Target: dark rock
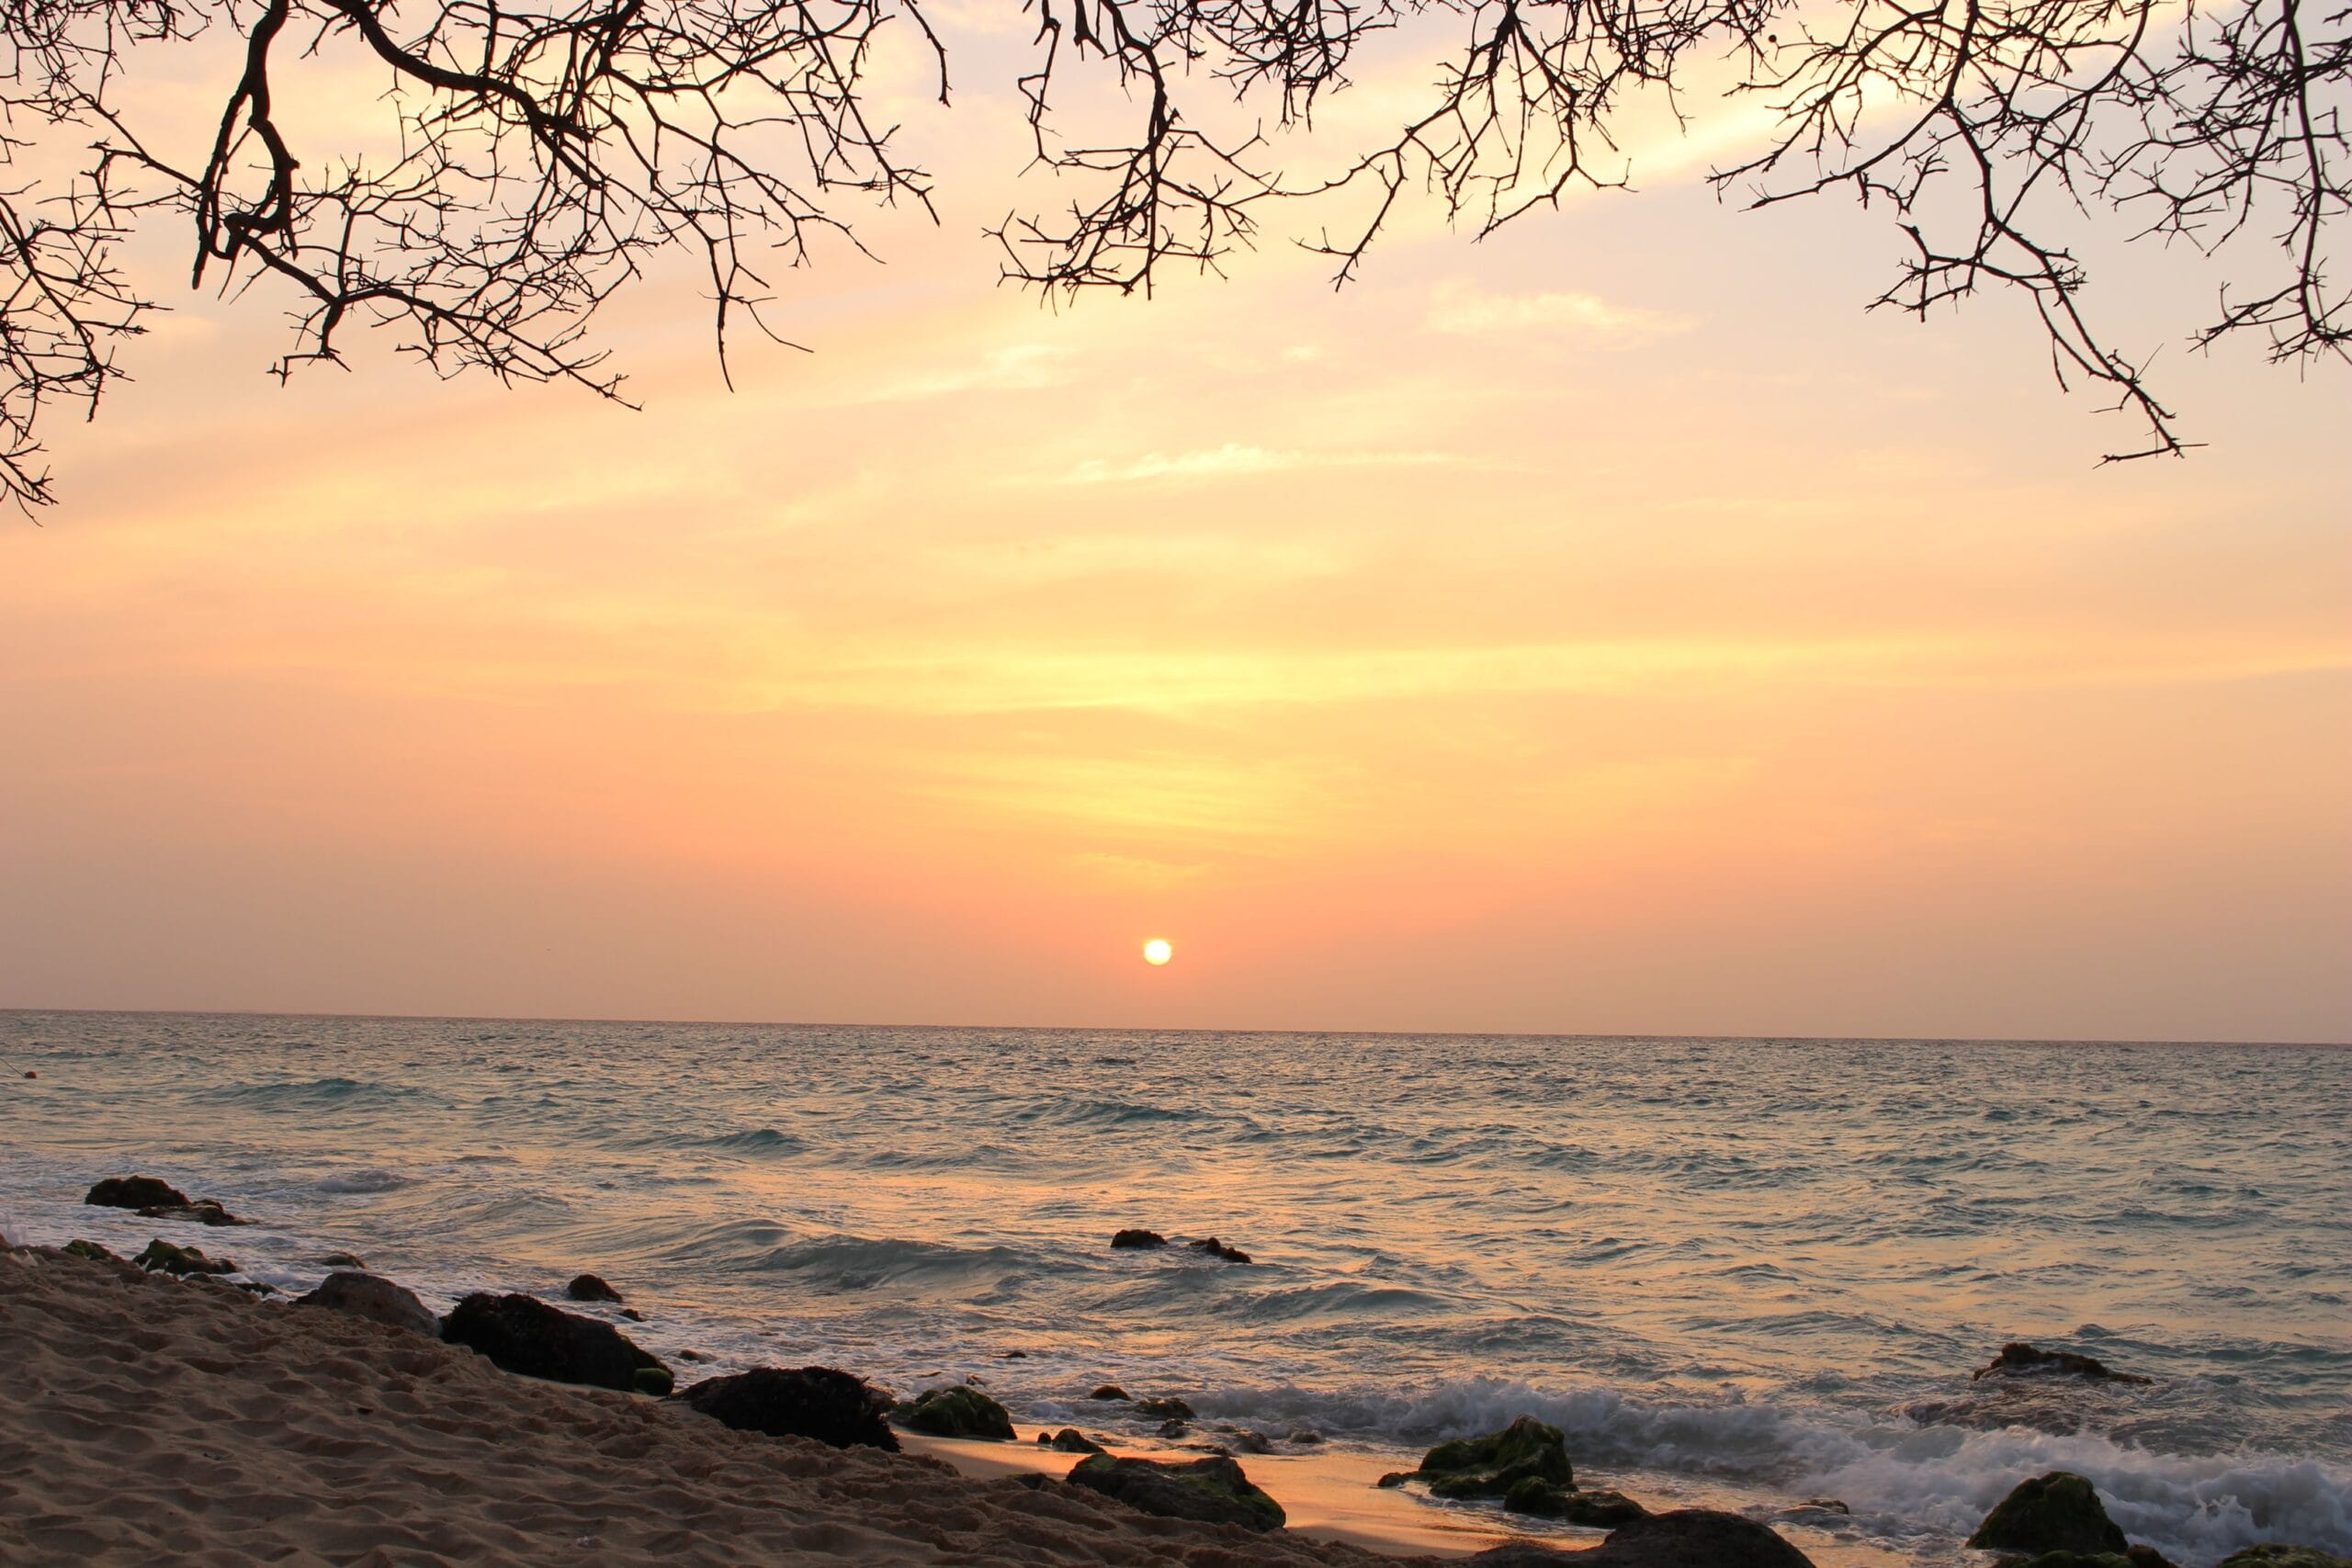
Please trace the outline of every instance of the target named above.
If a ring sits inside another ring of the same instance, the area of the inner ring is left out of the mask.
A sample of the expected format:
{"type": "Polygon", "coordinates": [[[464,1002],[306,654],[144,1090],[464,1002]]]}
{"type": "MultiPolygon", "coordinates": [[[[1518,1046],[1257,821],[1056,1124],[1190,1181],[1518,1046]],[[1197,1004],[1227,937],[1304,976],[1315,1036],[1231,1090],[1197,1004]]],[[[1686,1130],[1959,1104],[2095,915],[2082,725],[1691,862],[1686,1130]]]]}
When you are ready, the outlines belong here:
{"type": "Polygon", "coordinates": [[[713,1359],[710,1356],[698,1350],[689,1348],[680,1350],[676,1353],[681,1359],[692,1362],[707,1362],[713,1359]]]}
{"type": "Polygon", "coordinates": [[[1612,1528],[1646,1516],[1647,1509],[1615,1491],[1585,1491],[1559,1487],[1537,1475],[1526,1475],[1514,1483],[1504,1495],[1503,1507],[1511,1512],[1555,1519],[1571,1524],[1593,1528],[1612,1528]]]}
{"type": "Polygon", "coordinates": [[[84,1201],[85,1205],[136,1209],[159,1206],[185,1207],[189,1201],[184,1193],[161,1179],[141,1176],[126,1178],[110,1178],[100,1180],[90,1189],[84,1201]]]}
{"type": "Polygon", "coordinates": [[[1023,1349],[1014,1348],[1001,1353],[1000,1359],[1028,1359],[1029,1353],[1023,1349]]]}
{"type": "Polygon", "coordinates": [[[1974,1381],[1990,1376],[2010,1376],[2054,1374],[2078,1376],[2088,1380],[2145,1384],[2152,1380],[2143,1376],[2115,1371],[2093,1357],[2070,1351],[2045,1351],[2026,1342],[2012,1342],[2006,1345],[1991,1363],[1972,1374],[1974,1381]]]}
{"type": "Polygon", "coordinates": [[[24,1072],[23,1077],[26,1079],[37,1079],[39,1076],[37,1070],[28,1069],[24,1072]]]}
{"type": "Polygon", "coordinates": [[[641,1323],[645,1321],[644,1314],[639,1311],[632,1307],[623,1307],[619,1309],[618,1315],[631,1322],[641,1323]]]}
{"type": "Polygon", "coordinates": [[[280,1293],[277,1287],[264,1281],[246,1280],[235,1282],[237,1289],[256,1297],[265,1297],[277,1295],[280,1293]]]}
{"type": "Polygon", "coordinates": [[[1990,1512],[1966,1543],[1973,1548],[2041,1554],[2062,1551],[2086,1554],[2125,1553],[2128,1545],[2122,1531],[2110,1520],[2091,1483],[2085,1477],[2066,1472],[2055,1472],[2021,1483],[1990,1512]]]}
{"type": "Polygon", "coordinates": [[[1148,1397],[1132,1402],[1134,1413],[1141,1416],[1191,1420],[1195,1413],[1187,1402],[1178,1397],[1148,1397]]]}
{"type": "Polygon", "coordinates": [[[1066,1427],[1050,1436],[1041,1431],[1036,1438],[1038,1442],[1059,1451],[1085,1454],[1101,1454],[1107,1451],[1102,1446],[1093,1441],[1073,1427],[1066,1427]]]}
{"type": "Polygon", "coordinates": [[[1232,1523],[1261,1533],[1281,1528],[1287,1518],[1280,1505],[1250,1482],[1240,1466],[1228,1457],[1209,1457],[1182,1464],[1097,1455],[1082,1460],[1069,1473],[1069,1480],[1122,1502],[1147,1514],[1213,1523],[1232,1523]]]}
{"type": "MultiPolygon", "coordinates": [[[[2127,1550],[2125,1556],[2133,1568],[2177,1568],[2174,1564],[2154,1547],[2132,1543],[2127,1550]]],[[[2352,1563],[2346,1563],[2344,1568],[2352,1568],[2352,1563]]]]}
{"type": "Polygon", "coordinates": [[[1434,1495],[1450,1498],[1504,1496],[1522,1479],[1535,1478],[1565,1491],[1573,1487],[1573,1473],[1560,1429],[1523,1416],[1503,1429],[1479,1438],[1453,1440],[1431,1449],[1425,1455],[1417,1472],[1434,1495]]]}
{"type": "Polygon", "coordinates": [[[1252,1260],[1250,1255],[1238,1249],[1221,1243],[1218,1238],[1212,1236],[1193,1241],[1188,1245],[1193,1249],[1230,1263],[1250,1264],[1252,1260]]]}
{"type": "Polygon", "coordinates": [[[1129,1397],[1124,1390],[1114,1384],[1104,1384],[1100,1386],[1089,1395],[1090,1399],[1101,1401],[1126,1401],[1129,1397]]]}
{"type": "Polygon", "coordinates": [[[1183,1437],[1189,1433],[1189,1427],[1182,1418],[1171,1418],[1163,1422],[1156,1430],[1158,1437],[1170,1439],[1183,1437]]]}
{"type": "Polygon", "coordinates": [[[673,1393],[675,1386],[674,1374],[665,1366],[639,1366],[633,1375],[634,1392],[654,1397],[666,1397],[673,1393]]]}
{"type": "Polygon", "coordinates": [[[476,1292],[460,1301],[442,1323],[441,1337],[477,1350],[503,1370],[519,1374],[628,1392],[638,1391],[639,1369],[669,1369],[607,1324],[566,1313],[528,1294],[476,1292]]]}
{"type": "Polygon", "coordinates": [[[1769,1528],[1733,1513],[1692,1508],[1649,1515],[1620,1526],[1598,1547],[1572,1554],[1578,1568],[1813,1568],[1809,1558],[1769,1528]]]}
{"type": "Polygon", "coordinates": [[[1375,1483],[1375,1487],[1383,1489],[1391,1489],[1402,1486],[1414,1478],[1415,1472],[1394,1472],[1383,1474],[1375,1483]]]}
{"type": "Polygon", "coordinates": [[[1254,1455],[1268,1455],[1273,1452],[1272,1443],[1264,1434],[1251,1429],[1227,1427],[1218,1428],[1230,1438],[1230,1446],[1235,1451],[1254,1455]]]}
{"type": "Polygon", "coordinates": [[[807,1438],[841,1450],[860,1445],[898,1452],[901,1444],[884,1418],[888,1397],[853,1374],[830,1368],[813,1366],[794,1370],[766,1368],[706,1380],[676,1395],[692,1408],[733,1428],[775,1436],[807,1438]]]}
{"type": "Polygon", "coordinates": [[[622,1294],[600,1277],[590,1273],[582,1273],[571,1280],[565,1288],[565,1293],[569,1299],[579,1302],[606,1302],[617,1303],[624,1300],[622,1294]]]}
{"type": "Polygon", "coordinates": [[[328,1254],[317,1260],[319,1265],[332,1269],[344,1269],[365,1270],[367,1267],[365,1260],[354,1253],[337,1251],[328,1254]]]}
{"type": "Polygon", "coordinates": [[[1489,1568],[1571,1568],[1588,1554],[1583,1550],[1562,1550],[1532,1540],[1521,1540],[1510,1541],[1479,1551],[1465,1561],[1489,1568]]]}
{"type": "Polygon", "coordinates": [[[90,1260],[105,1260],[120,1261],[117,1255],[99,1244],[78,1238],[70,1241],[61,1249],[65,1255],[90,1260]]]}
{"type": "Polygon", "coordinates": [[[1284,1440],[1297,1445],[1310,1446],[1322,1444],[1325,1440],[1320,1433],[1310,1429],[1297,1429],[1289,1433],[1284,1440]]]}
{"type": "Polygon", "coordinates": [[[2217,1568],[2352,1568],[2352,1559],[2328,1553],[2310,1546],[2281,1543],[2263,1543],[2243,1549],[2222,1560],[2217,1568]]]}
{"type": "Polygon", "coordinates": [[[1848,1505],[1838,1499],[1815,1498],[1807,1500],[1803,1506],[1803,1509],[1826,1512],[1850,1517],[1851,1511],[1848,1505]]]}
{"type": "Polygon", "coordinates": [[[927,1391],[895,1414],[899,1424],[916,1431],[944,1438],[1014,1440],[1016,1434],[1005,1407],[989,1396],[967,1385],[947,1385],[927,1391]]]}
{"type": "Polygon", "coordinates": [[[198,1248],[179,1247],[158,1238],[130,1260],[141,1268],[153,1271],[163,1271],[180,1276],[226,1274],[235,1271],[236,1265],[229,1259],[209,1258],[198,1248]]]}
{"type": "Polygon", "coordinates": [[[1155,1249],[1168,1246],[1166,1238],[1159,1233],[1146,1229],[1121,1229],[1114,1234],[1110,1243],[1113,1249],[1155,1249]]]}
{"type": "Polygon", "coordinates": [[[297,1299],[295,1304],[325,1308],[434,1337],[440,1336],[440,1322],[412,1292],[391,1280],[361,1271],[342,1270],[331,1273],[316,1288],[297,1299]]]}

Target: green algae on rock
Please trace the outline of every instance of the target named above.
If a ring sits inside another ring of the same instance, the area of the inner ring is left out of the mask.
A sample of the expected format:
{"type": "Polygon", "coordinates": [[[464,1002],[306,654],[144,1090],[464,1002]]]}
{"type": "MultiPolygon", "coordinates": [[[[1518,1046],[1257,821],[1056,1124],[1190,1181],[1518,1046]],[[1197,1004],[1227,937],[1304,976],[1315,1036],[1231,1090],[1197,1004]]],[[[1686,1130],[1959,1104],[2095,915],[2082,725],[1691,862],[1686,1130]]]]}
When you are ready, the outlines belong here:
{"type": "Polygon", "coordinates": [[[1590,1528],[1612,1528],[1647,1516],[1644,1506],[1612,1490],[1581,1490],[1559,1487],[1537,1475],[1525,1475],[1513,1483],[1502,1498],[1505,1510],[1590,1528]]]}
{"type": "Polygon", "coordinates": [[[130,1261],[146,1269],[183,1276],[227,1274],[235,1271],[236,1265],[229,1259],[209,1258],[199,1249],[192,1247],[182,1247],[157,1238],[130,1261]]]}
{"type": "Polygon", "coordinates": [[[1573,1490],[1573,1472],[1560,1429],[1524,1415],[1501,1430],[1478,1438],[1452,1440],[1427,1450],[1416,1474],[1427,1483],[1433,1495],[1448,1498],[1505,1497],[1522,1481],[1533,1479],[1563,1491],[1573,1490]]]}
{"type": "Polygon", "coordinates": [[[1069,1472],[1068,1481],[1127,1504],[1144,1513],[1210,1523],[1230,1523],[1261,1532],[1281,1529],[1286,1522],[1286,1513],[1277,1502],[1250,1481],[1238,1463],[1227,1457],[1210,1457],[1182,1464],[1095,1455],[1083,1460],[1069,1472]]]}
{"type": "Polygon", "coordinates": [[[1988,1514],[1966,1543],[1973,1548],[2043,1554],[2063,1551],[2090,1555],[2127,1553],[2128,1544],[2122,1530],[2110,1520],[2089,1480],[2073,1472],[2055,1472],[2020,1483],[1988,1514]]]}
{"type": "Polygon", "coordinates": [[[1005,1407],[983,1393],[966,1385],[946,1385],[927,1391],[896,1414],[902,1426],[928,1435],[948,1438],[1012,1440],[1017,1436],[1005,1407]]]}
{"type": "Polygon", "coordinates": [[[2217,1568],[2352,1568],[2352,1559],[2325,1552],[2313,1547],[2283,1543],[2263,1543],[2243,1549],[2222,1561],[2217,1568]]]}

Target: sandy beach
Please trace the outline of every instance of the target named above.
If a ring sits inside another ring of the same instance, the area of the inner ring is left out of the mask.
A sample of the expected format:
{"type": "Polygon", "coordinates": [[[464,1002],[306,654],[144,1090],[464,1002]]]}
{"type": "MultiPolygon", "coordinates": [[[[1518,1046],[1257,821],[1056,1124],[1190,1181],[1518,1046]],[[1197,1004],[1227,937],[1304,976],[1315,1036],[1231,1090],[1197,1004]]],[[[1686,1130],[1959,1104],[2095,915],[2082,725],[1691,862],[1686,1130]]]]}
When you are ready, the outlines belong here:
{"type": "MultiPolygon", "coordinates": [[[[352,1316],[254,1298],[229,1285],[146,1274],[129,1265],[21,1247],[0,1256],[0,1337],[10,1352],[0,1403],[0,1557],[9,1563],[424,1564],[856,1562],[1347,1565],[1398,1562],[1332,1536],[1364,1531],[1314,1506],[1318,1485],[1303,1464],[1264,1466],[1300,1525],[1272,1536],[1147,1517],[1072,1486],[1035,1483],[1034,1472],[1067,1468],[1072,1458],[974,1443],[930,1443],[900,1456],[733,1431],[675,1403],[512,1377],[471,1351],[352,1316]]],[[[1409,1524],[1403,1499],[1392,1548],[1468,1551],[1488,1540],[1409,1524]]]]}

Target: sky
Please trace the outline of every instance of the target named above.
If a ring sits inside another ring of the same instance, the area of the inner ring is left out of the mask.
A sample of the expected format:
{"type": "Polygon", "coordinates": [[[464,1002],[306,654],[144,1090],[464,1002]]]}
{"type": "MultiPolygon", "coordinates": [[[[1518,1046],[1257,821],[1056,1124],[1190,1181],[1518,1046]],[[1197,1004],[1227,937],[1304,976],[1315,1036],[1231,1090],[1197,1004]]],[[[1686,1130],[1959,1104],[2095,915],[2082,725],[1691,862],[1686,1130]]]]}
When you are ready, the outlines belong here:
{"type": "MultiPolygon", "coordinates": [[[[1883,217],[1828,202],[1744,214],[1704,188],[1714,135],[1637,146],[1640,191],[1584,196],[1478,243],[1421,207],[1348,289],[1278,234],[1216,278],[1053,309],[997,281],[985,226],[1029,198],[1010,85],[983,76],[943,118],[908,96],[909,135],[944,177],[937,228],[900,212],[865,228],[881,263],[838,252],[781,281],[778,321],[810,352],[747,350],[725,389],[688,280],[657,276],[604,323],[641,413],[558,389],[441,381],[374,348],[278,387],[275,306],[187,295],[177,234],[133,253],[171,306],[96,423],[49,430],[63,504],[0,532],[0,1006],[1203,1028],[2341,1041],[2352,1039],[2351,376],[2178,346],[2216,277],[2188,257],[2098,249],[2093,300],[2128,346],[2165,347],[2162,386],[2204,447],[2187,460],[2097,466],[2129,431],[2056,386],[2023,308],[1994,298],[1926,323],[1864,311],[1900,253],[1883,217]]],[[[1396,99],[1376,79],[1319,136],[1376,125],[1396,99]]]]}

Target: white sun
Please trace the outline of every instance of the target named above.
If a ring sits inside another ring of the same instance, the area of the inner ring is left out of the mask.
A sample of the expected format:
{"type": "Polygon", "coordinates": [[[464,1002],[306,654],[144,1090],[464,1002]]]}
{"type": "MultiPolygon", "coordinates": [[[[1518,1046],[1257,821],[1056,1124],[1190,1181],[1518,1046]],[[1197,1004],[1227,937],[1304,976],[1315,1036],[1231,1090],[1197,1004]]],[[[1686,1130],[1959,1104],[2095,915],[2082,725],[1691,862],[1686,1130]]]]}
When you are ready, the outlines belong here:
{"type": "Polygon", "coordinates": [[[1165,964],[1172,958],[1173,947],[1167,940],[1156,938],[1145,942],[1142,951],[1144,957],[1148,963],[1156,966],[1165,964]]]}

